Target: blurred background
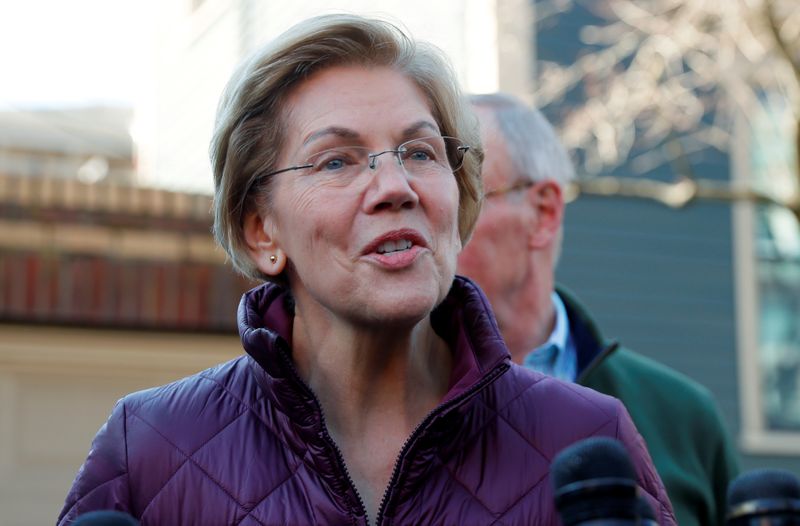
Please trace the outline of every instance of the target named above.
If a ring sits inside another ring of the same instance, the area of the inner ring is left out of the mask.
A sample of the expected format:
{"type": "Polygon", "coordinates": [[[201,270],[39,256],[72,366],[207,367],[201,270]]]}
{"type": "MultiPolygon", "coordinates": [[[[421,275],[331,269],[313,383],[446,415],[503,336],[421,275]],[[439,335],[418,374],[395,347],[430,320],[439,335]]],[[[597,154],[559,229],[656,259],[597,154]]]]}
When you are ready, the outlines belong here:
{"type": "Polygon", "coordinates": [[[434,42],[449,55],[467,92],[508,91],[542,108],[558,129],[581,175],[570,191],[559,280],[582,298],[609,335],[703,383],[714,395],[742,454],[743,468],[781,466],[800,474],[800,160],[800,11],[795,0],[357,0],[285,2],[274,0],[0,0],[0,372],[0,526],[53,523],[92,437],[122,394],[177,379],[239,354],[234,314],[241,293],[252,285],[232,272],[210,236],[211,175],[207,151],[217,100],[232,69],[251,50],[308,16],[343,11],[389,18],[420,39],[434,42]]]}

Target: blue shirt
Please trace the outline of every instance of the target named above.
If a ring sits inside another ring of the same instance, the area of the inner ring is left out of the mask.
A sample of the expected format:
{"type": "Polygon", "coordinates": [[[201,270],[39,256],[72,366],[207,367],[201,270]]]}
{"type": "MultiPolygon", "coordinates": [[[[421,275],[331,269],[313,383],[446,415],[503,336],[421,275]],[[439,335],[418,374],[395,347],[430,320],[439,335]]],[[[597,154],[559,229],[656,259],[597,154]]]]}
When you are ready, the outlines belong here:
{"type": "Polygon", "coordinates": [[[523,361],[523,365],[548,375],[567,381],[574,382],[576,378],[577,368],[577,352],[569,328],[569,322],[563,302],[555,291],[551,296],[556,318],[554,329],[546,342],[526,355],[523,361]]]}

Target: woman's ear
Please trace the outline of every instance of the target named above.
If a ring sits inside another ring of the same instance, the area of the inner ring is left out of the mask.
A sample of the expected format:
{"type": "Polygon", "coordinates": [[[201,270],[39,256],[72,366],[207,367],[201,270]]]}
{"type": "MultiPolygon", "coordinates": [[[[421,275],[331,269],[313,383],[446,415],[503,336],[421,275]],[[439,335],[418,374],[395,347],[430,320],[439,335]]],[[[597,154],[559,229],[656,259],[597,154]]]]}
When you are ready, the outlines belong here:
{"type": "Polygon", "coordinates": [[[260,271],[269,276],[277,276],[282,273],[286,265],[286,255],[280,247],[275,236],[276,230],[273,222],[267,216],[263,217],[253,211],[245,217],[243,224],[244,236],[249,254],[253,262],[260,271]]]}
{"type": "Polygon", "coordinates": [[[527,190],[526,195],[530,208],[535,212],[527,240],[529,248],[541,249],[549,246],[557,241],[562,224],[564,208],[564,203],[561,188],[555,181],[547,179],[536,183],[527,190]]]}

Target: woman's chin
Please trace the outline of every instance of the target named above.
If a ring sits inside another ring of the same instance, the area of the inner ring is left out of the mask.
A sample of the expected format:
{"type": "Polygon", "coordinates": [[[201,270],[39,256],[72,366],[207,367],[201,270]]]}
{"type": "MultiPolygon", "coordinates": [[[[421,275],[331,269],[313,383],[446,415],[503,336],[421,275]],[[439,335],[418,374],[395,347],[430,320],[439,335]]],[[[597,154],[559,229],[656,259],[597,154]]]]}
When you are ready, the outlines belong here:
{"type": "Polygon", "coordinates": [[[399,327],[412,327],[427,317],[442,299],[437,290],[428,289],[424,290],[416,290],[390,291],[386,293],[378,292],[364,305],[363,320],[365,324],[373,324],[379,328],[390,326],[399,327]]]}

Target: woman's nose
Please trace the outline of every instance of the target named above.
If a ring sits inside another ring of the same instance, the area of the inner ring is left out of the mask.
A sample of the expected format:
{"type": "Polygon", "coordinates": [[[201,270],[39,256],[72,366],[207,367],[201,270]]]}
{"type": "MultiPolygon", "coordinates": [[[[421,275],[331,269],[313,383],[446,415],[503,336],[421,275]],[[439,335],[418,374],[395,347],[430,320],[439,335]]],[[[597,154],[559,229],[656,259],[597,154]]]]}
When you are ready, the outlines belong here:
{"type": "Polygon", "coordinates": [[[393,149],[371,155],[368,163],[370,180],[364,199],[364,205],[366,213],[372,213],[382,210],[395,210],[415,207],[419,201],[419,196],[412,187],[399,155],[393,149]],[[387,153],[392,153],[395,155],[384,157],[379,162],[378,157],[387,153]]]}

